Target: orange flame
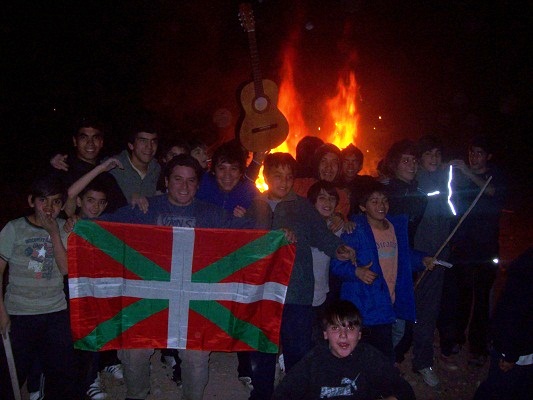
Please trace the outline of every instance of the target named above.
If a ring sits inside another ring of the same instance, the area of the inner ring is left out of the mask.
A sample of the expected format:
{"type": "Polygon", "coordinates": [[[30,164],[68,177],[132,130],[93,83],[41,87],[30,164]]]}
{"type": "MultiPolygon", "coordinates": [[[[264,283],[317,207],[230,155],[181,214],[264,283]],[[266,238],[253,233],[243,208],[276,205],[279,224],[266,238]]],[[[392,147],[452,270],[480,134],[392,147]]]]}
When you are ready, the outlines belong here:
{"type": "MultiPolygon", "coordinates": [[[[281,72],[282,80],[279,90],[279,96],[278,107],[288,120],[289,124],[289,134],[286,141],[270,152],[287,152],[295,156],[296,146],[301,138],[313,132],[325,142],[334,144],[341,149],[353,142],[354,146],[357,137],[359,117],[356,100],[358,88],[353,71],[344,71],[339,78],[337,85],[337,95],[325,102],[325,119],[324,124],[331,123],[333,131],[328,132],[319,127],[312,129],[308,128],[298,105],[302,103],[294,82],[295,48],[286,46],[281,72]]],[[[262,191],[268,189],[261,171],[255,185],[262,191]]]]}
{"type": "Polygon", "coordinates": [[[325,141],[333,144],[342,149],[351,143],[355,143],[358,131],[359,114],[357,112],[356,106],[357,86],[354,72],[350,70],[348,78],[340,76],[337,87],[337,96],[327,101],[327,106],[330,116],[334,122],[335,130],[325,141]]]}

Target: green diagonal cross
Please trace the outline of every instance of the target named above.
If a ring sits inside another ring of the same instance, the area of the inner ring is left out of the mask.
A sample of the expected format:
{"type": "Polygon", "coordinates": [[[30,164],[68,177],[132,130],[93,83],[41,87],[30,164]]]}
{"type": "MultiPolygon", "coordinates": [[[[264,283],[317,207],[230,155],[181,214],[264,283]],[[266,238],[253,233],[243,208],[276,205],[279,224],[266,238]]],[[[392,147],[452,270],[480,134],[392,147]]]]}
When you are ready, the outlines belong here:
{"type": "Polygon", "coordinates": [[[131,247],[111,233],[94,222],[87,220],[79,220],[74,227],[74,233],[81,237],[91,244],[96,247],[116,261],[124,265],[124,267],[132,272],[142,279],[160,281],[170,281],[170,273],[131,247]]]}
{"type": "Polygon", "coordinates": [[[215,301],[190,300],[189,305],[190,309],[201,315],[210,321],[233,338],[241,341],[253,348],[266,353],[278,353],[278,346],[269,339],[260,328],[248,322],[238,318],[233,315],[230,310],[215,301]]]}
{"type": "Polygon", "coordinates": [[[109,342],[120,336],[127,330],[141,321],[169,307],[169,300],[163,299],[141,299],[124,308],[118,313],[110,319],[99,324],[86,336],[78,340],[74,344],[75,348],[85,350],[93,351],[101,348],[109,342]]]}
{"type": "Polygon", "coordinates": [[[283,232],[279,231],[269,231],[269,232],[253,241],[252,241],[233,252],[202,269],[192,274],[191,281],[197,283],[216,283],[221,281],[236,272],[259,260],[264,258],[274,253],[283,246],[289,244],[283,232]]]}

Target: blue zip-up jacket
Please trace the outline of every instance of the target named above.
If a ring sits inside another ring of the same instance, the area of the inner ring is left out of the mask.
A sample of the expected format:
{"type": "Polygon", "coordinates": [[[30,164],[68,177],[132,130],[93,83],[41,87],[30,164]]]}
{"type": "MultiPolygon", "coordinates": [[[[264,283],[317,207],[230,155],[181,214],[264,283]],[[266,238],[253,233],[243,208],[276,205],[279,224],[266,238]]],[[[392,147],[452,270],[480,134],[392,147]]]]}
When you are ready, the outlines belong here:
{"type": "Polygon", "coordinates": [[[364,326],[368,326],[394,323],[396,318],[413,321],[415,320],[415,306],[412,276],[413,269],[420,270],[424,269],[422,259],[426,254],[410,249],[408,239],[408,220],[407,215],[387,216],[388,220],[394,227],[398,245],[398,270],[395,289],[396,295],[396,303],[392,304],[388,288],[380,266],[377,247],[373,233],[365,215],[357,215],[352,219],[356,224],[355,230],[351,233],[344,233],[341,238],[345,244],[354,248],[356,252],[357,264],[361,266],[373,263],[370,270],[378,274],[374,282],[368,286],[355,276],[354,266],[349,261],[343,262],[332,258],[331,265],[331,272],[342,279],[341,298],[352,302],[358,307],[362,314],[364,326]]]}
{"type": "Polygon", "coordinates": [[[236,206],[241,206],[248,209],[255,197],[257,197],[260,193],[259,191],[252,182],[242,178],[233,189],[229,192],[222,191],[217,184],[215,176],[209,173],[210,174],[204,174],[201,180],[200,185],[195,197],[206,202],[217,205],[232,213],[236,206]]]}

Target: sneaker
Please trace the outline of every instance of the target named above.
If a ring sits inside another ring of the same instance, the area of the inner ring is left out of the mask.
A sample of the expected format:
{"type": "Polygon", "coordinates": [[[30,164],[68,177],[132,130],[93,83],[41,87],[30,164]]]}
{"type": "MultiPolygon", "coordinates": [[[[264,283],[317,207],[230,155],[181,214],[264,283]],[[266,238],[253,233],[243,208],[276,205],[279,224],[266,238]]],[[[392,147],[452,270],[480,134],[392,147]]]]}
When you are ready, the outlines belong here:
{"type": "Polygon", "coordinates": [[[487,360],[487,356],[483,355],[471,354],[468,360],[468,365],[471,366],[477,367],[481,367],[484,365],[487,360]]]}
{"type": "Polygon", "coordinates": [[[29,395],[29,400],[43,400],[44,398],[44,391],[45,379],[44,374],[41,373],[40,378],[39,386],[39,390],[38,391],[30,392],[29,395]]]}
{"type": "Polygon", "coordinates": [[[43,400],[44,398],[44,397],[40,391],[35,391],[37,392],[33,392],[29,393],[29,400],[43,400]]]}
{"type": "Polygon", "coordinates": [[[285,372],[285,367],[283,354],[280,354],[278,358],[278,363],[281,372],[285,372]]]}
{"type": "Polygon", "coordinates": [[[176,361],[174,357],[172,356],[167,356],[161,355],[161,362],[165,365],[170,366],[168,367],[173,367],[176,365],[176,361]]]}
{"type": "Polygon", "coordinates": [[[431,387],[435,387],[439,384],[439,380],[437,376],[432,367],[428,367],[417,371],[422,377],[425,383],[431,387]]]}
{"type": "Polygon", "coordinates": [[[252,380],[251,377],[245,376],[241,376],[237,378],[239,379],[239,381],[246,387],[251,390],[253,390],[252,380]]]}
{"type": "Polygon", "coordinates": [[[115,364],[117,365],[106,366],[102,371],[110,374],[116,379],[123,379],[123,377],[122,364],[115,364]]]}
{"type": "Polygon", "coordinates": [[[440,355],[440,359],[442,367],[450,371],[455,371],[459,369],[458,365],[454,362],[451,356],[440,355]]]}
{"type": "Polygon", "coordinates": [[[90,386],[87,392],[86,393],[88,397],[92,400],[102,400],[106,398],[107,394],[102,388],[100,380],[100,379],[99,375],[95,380],[90,386]]]}

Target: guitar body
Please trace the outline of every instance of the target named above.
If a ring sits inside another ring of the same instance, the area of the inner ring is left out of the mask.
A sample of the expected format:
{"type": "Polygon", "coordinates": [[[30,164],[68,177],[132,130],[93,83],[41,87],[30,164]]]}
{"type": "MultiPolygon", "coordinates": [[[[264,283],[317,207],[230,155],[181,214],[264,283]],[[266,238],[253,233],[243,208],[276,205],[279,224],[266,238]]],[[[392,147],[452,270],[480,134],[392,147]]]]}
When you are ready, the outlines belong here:
{"type": "Polygon", "coordinates": [[[251,58],[253,81],[245,86],[241,92],[240,101],[245,114],[239,129],[239,140],[246,149],[253,152],[265,152],[277,147],[286,140],[289,130],[289,126],[286,118],[277,107],[278,95],[278,87],[272,80],[262,80],[260,71],[255,31],[255,23],[251,6],[247,3],[241,3],[239,11],[239,18],[243,27],[248,34],[248,38],[251,58]]]}
{"type": "Polygon", "coordinates": [[[240,99],[241,105],[244,110],[245,115],[239,130],[239,138],[242,145],[251,152],[263,152],[277,147],[286,140],[289,130],[289,124],[285,117],[277,107],[278,95],[278,87],[273,81],[265,79],[261,81],[263,87],[262,93],[258,95],[256,86],[254,82],[248,84],[242,89],[240,99]]]}

